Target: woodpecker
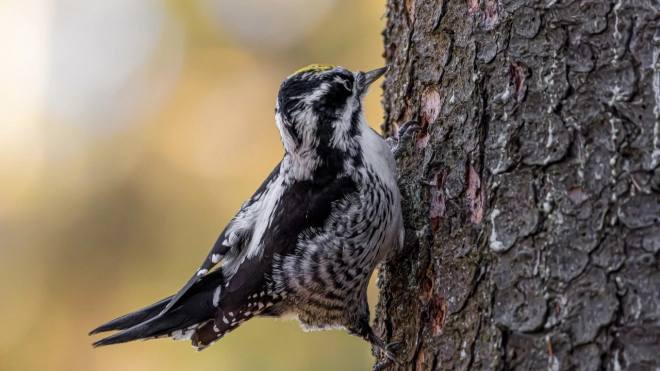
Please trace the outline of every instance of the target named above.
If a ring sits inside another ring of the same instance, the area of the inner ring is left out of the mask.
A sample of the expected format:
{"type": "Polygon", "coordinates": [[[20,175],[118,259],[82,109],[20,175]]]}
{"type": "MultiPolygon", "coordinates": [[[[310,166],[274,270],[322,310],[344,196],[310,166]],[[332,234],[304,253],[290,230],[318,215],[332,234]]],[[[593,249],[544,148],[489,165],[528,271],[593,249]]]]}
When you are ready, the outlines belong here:
{"type": "Polygon", "coordinates": [[[394,159],[389,144],[367,124],[363,110],[363,99],[370,85],[385,73],[385,67],[366,72],[352,72],[342,67],[325,65],[310,65],[292,73],[280,86],[275,109],[275,119],[284,149],[284,157],[253,195],[246,201],[224,229],[199,268],[177,293],[142,309],[117,318],[93,330],[90,334],[114,330],[120,331],[94,343],[96,347],[135,340],[165,337],[190,340],[195,349],[202,350],[254,316],[279,316],[291,314],[297,317],[303,328],[307,330],[341,328],[368,341],[387,358],[395,360],[394,355],[370,327],[366,285],[376,266],[391,253],[403,246],[404,232],[394,159]]]}

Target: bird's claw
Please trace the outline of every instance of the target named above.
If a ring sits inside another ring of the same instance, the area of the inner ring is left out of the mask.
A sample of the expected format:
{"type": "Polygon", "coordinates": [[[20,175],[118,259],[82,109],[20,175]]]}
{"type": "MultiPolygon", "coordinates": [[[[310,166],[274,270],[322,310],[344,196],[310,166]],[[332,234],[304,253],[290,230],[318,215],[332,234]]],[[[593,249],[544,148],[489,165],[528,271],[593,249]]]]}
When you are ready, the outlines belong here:
{"type": "Polygon", "coordinates": [[[384,359],[380,360],[374,365],[373,370],[378,371],[382,370],[393,363],[398,366],[402,366],[402,362],[395,356],[395,351],[399,349],[401,345],[401,342],[391,342],[386,345],[379,341],[378,343],[374,343],[374,347],[383,355],[384,359]]]}
{"type": "Polygon", "coordinates": [[[393,138],[388,138],[387,141],[390,146],[391,151],[396,155],[410,146],[417,136],[417,133],[422,129],[416,121],[408,121],[398,128],[397,132],[393,138]]]}
{"type": "Polygon", "coordinates": [[[381,371],[385,369],[391,362],[388,358],[387,360],[378,362],[372,367],[372,371],[381,371]]]}
{"type": "Polygon", "coordinates": [[[406,139],[410,139],[417,134],[421,128],[419,124],[416,121],[412,120],[405,123],[400,127],[399,126],[397,135],[399,139],[399,142],[406,139]]]}
{"type": "Polygon", "coordinates": [[[397,353],[400,349],[403,344],[402,342],[398,341],[395,341],[388,343],[385,348],[389,351],[392,352],[397,353]]]}

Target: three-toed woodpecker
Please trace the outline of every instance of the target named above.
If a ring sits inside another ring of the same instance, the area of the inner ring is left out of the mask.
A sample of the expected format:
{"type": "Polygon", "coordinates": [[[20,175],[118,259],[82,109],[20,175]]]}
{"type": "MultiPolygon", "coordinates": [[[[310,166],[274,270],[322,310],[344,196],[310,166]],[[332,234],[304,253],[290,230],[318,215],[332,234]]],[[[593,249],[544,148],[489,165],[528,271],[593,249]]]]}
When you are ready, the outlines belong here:
{"type": "Polygon", "coordinates": [[[370,327],[366,292],[369,279],[377,264],[391,252],[402,246],[404,237],[400,201],[393,156],[388,145],[366,122],[361,102],[371,84],[385,72],[384,68],[366,72],[352,72],[339,66],[311,65],[295,72],[281,84],[276,104],[276,122],[285,151],[284,157],[250,199],[246,201],[221,234],[200,267],[178,293],[140,310],[115,319],[95,329],[92,333],[114,330],[122,330],[93,344],[99,346],[149,338],[168,337],[191,340],[194,347],[203,349],[254,316],[280,316],[287,313],[294,314],[306,329],[345,328],[350,333],[364,338],[391,358],[391,354],[370,327]]]}

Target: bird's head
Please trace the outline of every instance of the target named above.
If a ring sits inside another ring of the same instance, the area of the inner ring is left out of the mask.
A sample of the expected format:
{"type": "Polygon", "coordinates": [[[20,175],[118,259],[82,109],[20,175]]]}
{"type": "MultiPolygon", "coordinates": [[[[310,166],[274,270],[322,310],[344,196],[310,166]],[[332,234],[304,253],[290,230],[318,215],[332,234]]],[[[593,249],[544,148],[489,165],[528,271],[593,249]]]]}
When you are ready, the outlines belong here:
{"type": "Polygon", "coordinates": [[[362,100],[370,85],[385,72],[385,67],[366,72],[352,72],[342,67],[313,64],[297,70],[281,83],[276,106],[276,120],[286,152],[290,154],[299,155],[309,154],[323,157],[324,153],[350,152],[359,133],[359,125],[363,122],[362,107],[362,100]]]}

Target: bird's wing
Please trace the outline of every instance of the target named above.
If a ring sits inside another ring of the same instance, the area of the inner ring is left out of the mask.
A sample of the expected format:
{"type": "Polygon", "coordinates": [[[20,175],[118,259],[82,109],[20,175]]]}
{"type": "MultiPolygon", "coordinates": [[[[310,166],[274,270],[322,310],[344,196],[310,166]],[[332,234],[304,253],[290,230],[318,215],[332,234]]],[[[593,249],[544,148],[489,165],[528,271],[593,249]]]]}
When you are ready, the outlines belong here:
{"type": "Polygon", "coordinates": [[[271,272],[274,260],[279,257],[295,254],[300,238],[306,233],[322,229],[331,219],[336,218],[336,204],[354,195],[357,190],[356,182],[347,176],[329,179],[302,181],[293,182],[277,194],[277,201],[274,208],[269,211],[263,232],[255,233],[252,237],[252,243],[259,244],[255,249],[259,251],[251,256],[247,254],[243,260],[230,263],[238,265],[233,269],[235,273],[227,285],[226,295],[233,295],[242,296],[238,292],[246,293],[254,290],[262,285],[260,277],[266,278],[271,272]]]}
{"type": "MultiPolygon", "coordinates": [[[[327,227],[328,223],[337,218],[337,213],[341,211],[336,207],[338,203],[354,197],[357,187],[352,179],[344,177],[311,181],[297,181],[284,186],[280,183],[276,183],[271,190],[264,195],[264,203],[269,206],[262,208],[249,245],[243,248],[244,254],[239,258],[232,259],[222,266],[223,271],[231,272],[227,281],[217,288],[218,296],[214,301],[218,304],[218,317],[213,324],[207,324],[195,330],[193,341],[196,347],[202,349],[235,328],[234,323],[227,320],[224,316],[228,313],[243,321],[269,310],[282,299],[279,283],[273,281],[273,270],[278,257],[295,256],[304,252],[299,250],[298,242],[304,235],[327,227]],[[254,250],[253,254],[248,254],[249,250],[254,250]]],[[[283,178],[276,181],[282,182],[283,178]]]]}
{"type": "Polygon", "coordinates": [[[174,295],[163,309],[159,315],[164,314],[177,304],[181,298],[199,279],[203,277],[222,260],[227,253],[233,248],[240,250],[244,247],[245,241],[253,232],[255,218],[259,216],[254,212],[253,207],[264,195],[276,180],[279,174],[280,162],[274,169],[248,201],[244,203],[239,211],[232,219],[225,228],[220,235],[199,268],[195,273],[179,291],[174,295]]]}

